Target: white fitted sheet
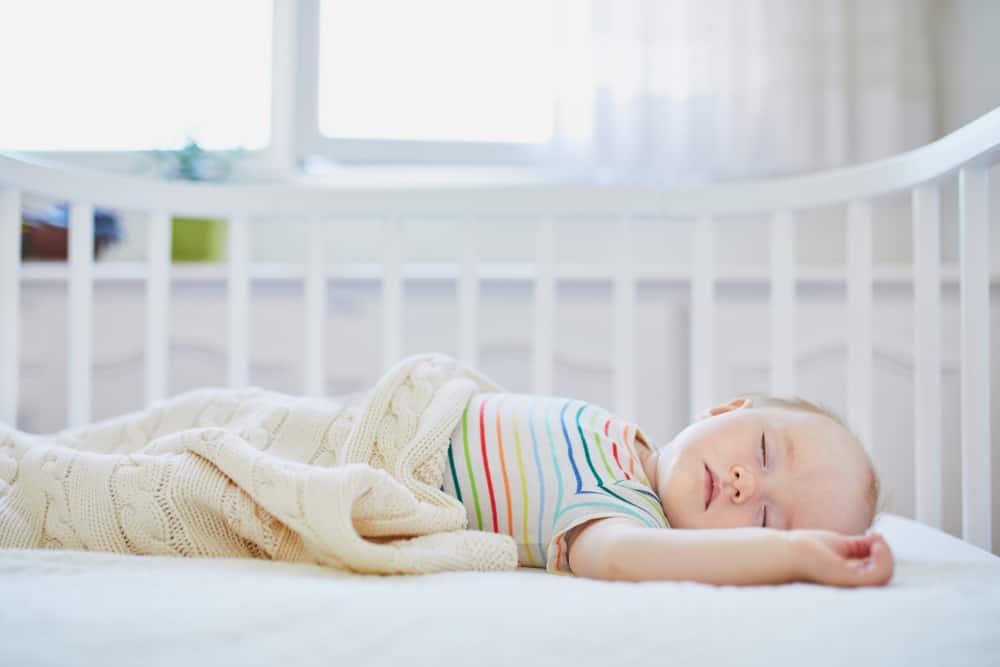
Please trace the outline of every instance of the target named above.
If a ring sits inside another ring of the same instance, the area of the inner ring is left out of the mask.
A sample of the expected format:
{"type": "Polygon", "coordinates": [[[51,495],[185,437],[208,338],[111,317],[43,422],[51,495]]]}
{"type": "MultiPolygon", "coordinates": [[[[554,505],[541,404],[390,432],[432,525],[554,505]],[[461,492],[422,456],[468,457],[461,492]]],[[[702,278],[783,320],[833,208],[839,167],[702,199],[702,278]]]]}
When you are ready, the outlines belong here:
{"type": "Polygon", "coordinates": [[[1000,659],[1000,559],[941,532],[896,515],[882,515],[874,527],[886,536],[897,557],[896,577],[884,588],[844,589],[806,584],[752,587],[714,586],[689,582],[605,582],[553,575],[530,569],[501,573],[452,573],[407,577],[364,577],[306,565],[251,560],[145,557],[70,551],[0,550],[0,665],[344,665],[459,664],[492,665],[561,663],[574,665],[655,664],[847,665],[998,665],[1000,659]]]}

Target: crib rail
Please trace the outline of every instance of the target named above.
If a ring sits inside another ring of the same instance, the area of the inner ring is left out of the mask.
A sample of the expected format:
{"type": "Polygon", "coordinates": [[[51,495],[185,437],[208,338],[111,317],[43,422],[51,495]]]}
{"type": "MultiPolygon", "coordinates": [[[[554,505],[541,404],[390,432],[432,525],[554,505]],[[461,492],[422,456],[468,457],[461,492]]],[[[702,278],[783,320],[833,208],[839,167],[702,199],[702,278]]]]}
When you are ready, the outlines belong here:
{"type": "MultiPolygon", "coordinates": [[[[552,393],[555,284],[562,277],[555,261],[554,221],[579,215],[608,215],[618,220],[621,242],[611,270],[615,324],[613,408],[621,414],[633,414],[635,373],[633,329],[637,272],[628,252],[632,218],[647,215],[695,220],[690,276],[692,369],[690,391],[695,412],[713,401],[715,292],[720,279],[714,262],[716,220],[735,213],[770,215],[771,390],[779,394],[795,393],[796,285],[802,278],[796,270],[795,225],[798,211],[822,206],[843,205],[847,223],[848,421],[869,446],[872,430],[872,200],[907,190],[912,198],[914,311],[916,519],[937,527],[942,525],[941,321],[940,184],[957,173],[959,188],[961,327],[962,538],[988,550],[991,545],[988,208],[987,169],[1000,160],[1000,108],[932,144],[898,156],[845,169],[780,180],[682,189],[645,187],[548,185],[477,187],[352,188],[293,185],[197,185],[157,182],[69,169],[0,153],[0,378],[0,420],[15,424],[18,404],[18,340],[21,200],[23,192],[70,201],[69,296],[68,425],[86,424],[91,414],[91,305],[94,270],[90,244],[94,204],[149,212],[151,229],[147,259],[146,400],[167,396],[167,309],[170,294],[169,221],[172,215],[219,216],[229,219],[227,259],[228,381],[231,386],[246,385],[249,373],[249,285],[255,267],[249,258],[248,227],[259,216],[299,217],[309,222],[309,249],[301,276],[305,293],[304,339],[306,366],[303,390],[310,395],[323,393],[323,329],[327,282],[336,272],[323,253],[328,221],[349,217],[379,218],[390,232],[406,217],[453,216],[470,222],[480,215],[513,214],[535,218],[537,261],[525,270],[503,271],[479,262],[470,251],[449,275],[457,281],[459,306],[459,358],[477,366],[479,286],[490,274],[528,279],[534,284],[534,392],[552,393]]],[[[376,273],[383,287],[383,354],[386,367],[401,357],[402,287],[410,271],[402,262],[397,233],[386,234],[389,243],[376,273]]]]}

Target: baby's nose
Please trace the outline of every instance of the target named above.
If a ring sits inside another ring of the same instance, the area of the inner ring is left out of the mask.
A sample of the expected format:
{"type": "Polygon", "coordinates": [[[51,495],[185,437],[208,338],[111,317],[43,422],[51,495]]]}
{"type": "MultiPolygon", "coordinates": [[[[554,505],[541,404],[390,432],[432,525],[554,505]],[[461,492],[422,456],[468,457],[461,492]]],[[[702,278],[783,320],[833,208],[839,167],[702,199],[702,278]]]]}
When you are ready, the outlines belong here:
{"type": "Polygon", "coordinates": [[[734,465],[730,471],[730,478],[728,481],[730,488],[730,497],[733,502],[738,503],[744,502],[753,496],[755,485],[755,481],[749,470],[743,466],[739,465],[734,465]]]}

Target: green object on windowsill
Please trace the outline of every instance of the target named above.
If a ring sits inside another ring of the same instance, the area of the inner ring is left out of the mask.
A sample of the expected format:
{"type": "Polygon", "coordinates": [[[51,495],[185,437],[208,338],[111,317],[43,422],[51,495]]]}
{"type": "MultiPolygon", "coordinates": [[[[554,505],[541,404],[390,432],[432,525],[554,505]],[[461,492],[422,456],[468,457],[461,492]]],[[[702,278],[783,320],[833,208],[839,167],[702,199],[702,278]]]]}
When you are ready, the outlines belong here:
{"type": "Polygon", "coordinates": [[[226,243],[227,225],[225,219],[210,219],[175,217],[172,221],[171,259],[175,262],[218,261],[223,258],[223,249],[226,243]]]}
{"type": "MultiPolygon", "coordinates": [[[[164,178],[174,180],[222,182],[228,179],[234,163],[243,153],[242,148],[233,151],[217,152],[205,151],[190,134],[183,148],[171,151],[154,151],[153,155],[161,164],[161,172],[164,178]]],[[[172,223],[171,257],[173,262],[191,262],[218,261],[223,258],[227,234],[227,223],[225,219],[174,217],[172,223]]]]}

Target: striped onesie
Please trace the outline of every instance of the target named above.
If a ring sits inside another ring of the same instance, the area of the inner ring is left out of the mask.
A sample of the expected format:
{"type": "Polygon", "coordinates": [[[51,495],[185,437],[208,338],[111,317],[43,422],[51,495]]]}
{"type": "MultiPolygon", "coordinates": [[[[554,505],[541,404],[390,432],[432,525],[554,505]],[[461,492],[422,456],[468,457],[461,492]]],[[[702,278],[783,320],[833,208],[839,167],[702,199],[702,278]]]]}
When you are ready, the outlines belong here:
{"type": "Polygon", "coordinates": [[[626,516],[650,527],[670,528],[661,505],[643,471],[635,447],[645,446],[636,440],[637,425],[625,421],[595,405],[574,399],[518,394],[485,393],[473,395],[451,436],[442,490],[462,502],[468,513],[468,528],[508,534],[517,542],[519,564],[562,574],[570,573],[565,535],[571,528],[596,517],[626,516]]]}

